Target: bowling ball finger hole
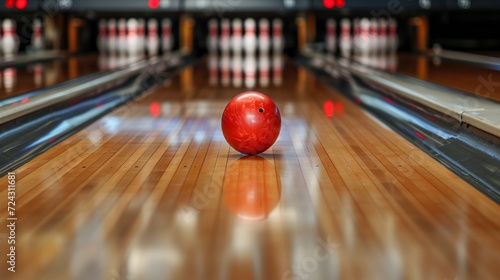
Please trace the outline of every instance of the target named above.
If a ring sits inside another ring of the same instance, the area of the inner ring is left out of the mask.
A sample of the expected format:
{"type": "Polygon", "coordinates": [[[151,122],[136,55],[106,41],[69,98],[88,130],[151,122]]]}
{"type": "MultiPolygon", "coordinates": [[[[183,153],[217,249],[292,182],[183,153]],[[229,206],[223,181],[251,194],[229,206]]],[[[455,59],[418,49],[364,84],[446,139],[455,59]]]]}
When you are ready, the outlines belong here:
{"type": "Polygon", "coordinates": [[[264,111],[264,109],[262,108],[260,108],[257,110],[261,113],[265,112],[264,111]]]}

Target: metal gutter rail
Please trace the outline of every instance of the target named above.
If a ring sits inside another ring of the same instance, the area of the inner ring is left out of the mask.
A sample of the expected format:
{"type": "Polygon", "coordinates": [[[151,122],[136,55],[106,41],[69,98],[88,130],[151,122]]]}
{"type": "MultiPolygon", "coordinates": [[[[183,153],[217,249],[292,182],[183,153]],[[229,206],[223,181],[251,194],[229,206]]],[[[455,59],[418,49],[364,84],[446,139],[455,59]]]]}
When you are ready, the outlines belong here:
{"type": "Polygon", "coordinates": [[[317,58],[332,63],[339,64],[359,77],[395,92],[408,99],[431,108],[457,120],[460,124],[464,123],[475,127],[491,134],[500,138],[500,103],[476,96],[443,86],[438,85],[400,74],[394,74],[366,67],[360,64],[337,61],[332,57],[317,53],[307,48],[304,55],[317,58]]]}
{"type": "MultiPolygon", "coordinates": [[[[0,103],[0,124],[2,124],[58,103],[72,99],[86,92],[98,89],[111,82],[130,77],[159,62],[159,58],[146,59],[115,70],[110,71],[99,75],[92,74],[78,78],[73,81],[69,81],[58,85],[37,91],[38,93],[34,96],[30,97],[28,102],[22,103],[15,102],[11,104],[6,102],[0,103]],[[15,107],[11,105],[16,104],[15,107]]],[[[168,56],[174,58],[180,55],[179,53],[168,56]]]]}
{"type": "MultiPolygon", "coordinates": [[[[173,75],[179,70],[193,61],[192,56],[180,55],[168,55],[161,59],[155,58],[148,61],[143,61],[130,67],[110,73],[104,77],[98,78],[88,84],[81,81],[72,86],[68,85],[61,89],[51,89],[42,94],[37,95],[38,101],[33,103],[38,104],[40,108],[34,112],[28,116],[18,118],[13,121],[0,125],[0,177],[46,151],[85,127],[89,124],[154,87],[173,75]],[[61,102],[79,94],[79,102],[68,104],[61,102]],[[100,88],[95,94],[89,95],[96,87],[100,88]],[[56,104],[50,106],[51,102],[56,104]]],[[[14,115],[6,115],[11,119],[14,115]]]]}
{"type": "Polygon", "coordinates": [[[65,57],[64,54],[59,51],[55,51],[47,51],[37,52],[21,55],[16,56],[4,57],[0,58],[0,69],[18,66],[20,65],[51,60],[65,57]]]}
{"type": "Polygon", "coordinates": [[[442,49],[439,45],[435,45],[430,55],[432,56],[439,57],[445,59],[459,61],[490,68],[497,70],[500,70],[500,58],[463,52],[447,50],[442,49]]]}
{"type": "Polygon", "coordinates": [[[370,68],[346,59],[339,59],[308,49],[295,62],[310,70],[326,84],[344,95],[396,132],[448,168],[496,202],[500,204],[500,169],[496,168],[500,165],[500,104],[483,98],[400,74],[394,74],[370,68]],[[463,102],[472,97],[473,102],[463,102]]]}

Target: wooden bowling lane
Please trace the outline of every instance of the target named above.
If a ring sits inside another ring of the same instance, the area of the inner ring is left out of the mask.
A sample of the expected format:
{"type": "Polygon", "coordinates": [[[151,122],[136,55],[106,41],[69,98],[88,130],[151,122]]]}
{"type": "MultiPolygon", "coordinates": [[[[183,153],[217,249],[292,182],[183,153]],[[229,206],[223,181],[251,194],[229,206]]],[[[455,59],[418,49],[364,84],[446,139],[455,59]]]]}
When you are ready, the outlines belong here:
{"type": "MultiPolygon", "coordinates": [[[[497,279],[500,272],[500,207],[454,174],[333,90],[325,86],[308,73],[287,61],[283,73],[283,83],[257,89],[270,95],[281,109],[283,124],[281,134],[274,146],[261,156],[243,157],[225,143],[220,126],[221,113],[230,98],[245,89],[209,84],[206,60],[202,61],[144,96],[113,112],[16,170],[16,268],[15,276],[6,270],[5,261],[0,272],[0,279],[497,279]]],[[[4,204],[0,205],[0,221],[6,223],[6,190],[3,186],[0,192],[4,204]]],[[[3,261],[7,253],[6,242],[0,242],[3,261]]],[[[0,234],[6,236],[6,226],[1,226],[0,234]]],[[[7,177],[0,179],[2,186],[7,185],[7,177]]]]}
{"type": "Polygon", "coordinates": [[[96,72],[100,71],[99,63],[100,58],[96,54],[77,56],[62,60],[59,59],[12,68],[0,69],[0,100],[15,96],[39,89],[96,72]]]}
{"type": "Polygon", "coordinates": [[[493,100],[500,101],[500,71],[476,65],[469,64],[462,62],[454,61],[422,55],[408,54],[403,53],[398,55],[398,65],[397,70],[398,72],[431,82],[463,91],[472,94],[476,96],[493,100]]]}

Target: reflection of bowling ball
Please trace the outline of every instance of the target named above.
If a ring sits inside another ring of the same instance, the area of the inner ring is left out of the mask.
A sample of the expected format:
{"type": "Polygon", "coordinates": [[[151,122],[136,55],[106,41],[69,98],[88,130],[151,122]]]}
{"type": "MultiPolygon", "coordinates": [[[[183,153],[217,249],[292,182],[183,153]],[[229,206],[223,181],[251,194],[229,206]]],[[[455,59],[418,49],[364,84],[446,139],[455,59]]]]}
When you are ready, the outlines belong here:
{"type": "Polygon", "coordinates": [[[234,97],[228,104],[223,112],[222,121],[222,130],[225,138],[231,147],[242,153],[252,155],[261,153],[270,148],[278,138],[281,127],[281,119],[279,109],[269,97],[261,93],[249,91],[240,94],[234,97]]]}
{"type": "Polygon", "coordinates": [[[226,207],[232,212],[242,218],[250,220],[264,220],[279,202],[281,194],[281,181],[274,165],[268,160],[258,156],[245,156],[231,163],[224,178],[223,187],[223,197],[226,207]]]}

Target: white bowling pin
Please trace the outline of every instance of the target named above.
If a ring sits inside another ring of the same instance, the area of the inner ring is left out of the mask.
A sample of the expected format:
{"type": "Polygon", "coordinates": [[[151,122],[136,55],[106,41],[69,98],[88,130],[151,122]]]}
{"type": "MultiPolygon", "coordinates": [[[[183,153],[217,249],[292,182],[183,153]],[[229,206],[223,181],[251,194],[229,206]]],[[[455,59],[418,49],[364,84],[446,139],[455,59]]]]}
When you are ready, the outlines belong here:
{"type": "Polygon", "coordinates": [[[172,51],[174,43],[174,40],[172,34],[171,20],[168,18],[164,18],[162,21],[162,52],[164,53],[168,53],[172,51]]]}
{"type": "Polygon", "coordinates": [[[139,47],[138,52],[140,56],[143,56],[145,54],[147,42],[146,37],[146,23],[144,19],[142,18],[140,18],[136,21],[138,21],[138,30],[137,28],[139,40],[139,47]]]}
{"type": "Polygon", "coordinates": [[[259,53],[262,54],[267,54],[269,53],[270,45],[270,33],[269,20],[265,18],[263,18],[259,20],[259,35],[258,39],[259,45],[259,53]]]}
{"type": "Polygon", "coordinates": [[[230,47],[231,49],[230,30],[230,23],[229,19],[222,19],[221,24],[221,29],[220,48],[222,53],[229,53],[230,47]]]}
{"type": "Polygon", "coordinates": [[[99,32],[97,45],[99,53],[105,53],[107,49],[107,23],[105,19],[101,19],[98,24],[99,32]]]}
{"type": "Polygon", "coordinates": [[[150,56],[154,56],[158,55],[159,49],[158,27],[158,22],[156,19],[152,18],[148,20],[148,34],[147,47],[148,53],[150,56]]]}
{"type": "Polygon", "coordinates": [[[255,87],[256,83],[256,79],[257,63],[256,58],[254,55],[250,54],[245,56],[245,61],[244,65],[245,79],[245,85],[247,88],[251,88],[255,87]]]}
{"type": "Polygon", "coordinates": [[[117,38],[118,43],[118,47],[119,53],[121,56],[125,56],[127,52],[127,25],[127,20],[124,18],[120,18],[118,21],[118,40],[117,38]]]}
{"type": "Polygon", "coordinates": [[[366,54],[369,52],[370,36],[370,23],[369,19],[363,17],[360,21],[360,27],[359,44],[359,48],[362,54],[366,54]]]}
{"type": "Polygon", "coordinates": [[[231,68],[231,61],[228,52],[223,52],[222,55],[220,64],[221,72],[221,82],[223,86],[227,86],[230,84],[231,68]]]}
{"type": "Polygon", "coordinates": [[[2,45],[2,49],[5,56],[9,57],[14,55],[17,54],[18,50],[19,42],[18,37],[16,33],[16,23],[14,20],[10,19],[5,19],[2,24],[3,30],[2,45]]]}
{"type": "Polygon", "coordinates": [[[112,18],[108,20],[108,42],[107,47],[108,45],[108,52],[111,56],[111,54],[115,54],[117,49],[117,45],[116,26],[116,20],[112,18]]]}
{"type": "Polygon", "coordinates": [[[245,53],[248,55],[254,55],[256,51],[257,47],[256,27],[256,23],[254,19],[248,17],[245,21],[245,32],[244,41],[245,53]]]}
{"type": "Polygon", "coordinates": [[[388,39],[389,51],[392,53],[397,51],[398,46],[397,27],[397,22],[393,19],[391,18],[389,21],[388,30],[389,34],[388,35],[388,39]]]}
{"type": "Polygon", "coordinates": [[[218,40],[218,23],[216,19],[215,18],[210,20],[209,20],[208,24],[209,34],[208,33],[207,48],[209,52],[210,53],[215,53],[217,52],[218,40]]]}
{"type": "Polygon", "coordinates": [[[351,29],[351,23],[349,19],[345,18],[344,17],[341,21],[341,31],[340,44],[340,48],[342,56],[346,57],[350,57],[350,53],[352,48],[351,29]]]}
{"type": "Polygon", "coordinates": [[[127,22],[127,44],[128,52],[129,56],[134,57],[135,57],[139,56],[141,49],[142,41],[140,41],[138,26],[138,21],[134,18],[130,18],[127,22]]]}
{"type": "Polygon", "coordinates": [[[276,17],[273,21],[273,39],[272,37],[273,43],[273,51],[276,53],[280,53],[283,51],[284,45],[283,33],[282,26],[283,28],[282,20],[276,17]]]}
{"type": "Polygon", "coordinates": [[[232,37],[231,35],[232,50],[233,54],[240,54],[242,51],[242,23],[241,19],[237,18],[234,18],[232,22],[232,37]]]}
{"type": "Polygon", "coordinates": [[[261,87],[266,87],[269,85],[270,77],[270,59],[268,54],[264,53],[260,53],[258,67],[259,65],[259,83],[261,87]]]}
{"type": "Polygon", "coordinates": [[[233,86],[235,87],[239,87],[242,85],[243,71],[243,61],[240,53],[235,53],[233,56],[231,65],[233,86]]]}
{"type": "Polygon", "coordinates": [[[209,83],[212,85],[216,85],[218,82],[218,60],[217,53],[215,52],[210,52],[209,54],[208,61],[209,79],[209,83]]]}
{"type": "Polygon", "coordinates": [[[42,23],[40,19],[36,18],[33,22],[33,32],[31,44],[32,44],[33,50],[43,50],[44,48],[43,36],[42,29],[42,23]]]}
{"type": "Polygon", "coordinates": [[[283,57],[281,53],[274,53],[273,56],[273,61],[272,65],[273,69],[273,84],[276,86],[280,86],[282,83],[283,57]]]}
{"type": "Polygon", "coordinates": [[[326,21],[326,36],[325,40],[326,44],[326,48],[327,52],[331,53],[335,53],[336,51],[336,23],[335,19],[331,18],[326,21]]]}
{"type": "Polygon", "coordinates": [[[361,45],[360,44],[361,31],[360,24],[360,20],[359,18],[355,18],[353,21],[353,42],[354,52],[357,54],[361,53],[360,52],[361,45]]]}
{"type": "Polygon", "coordinates": [[[378,48],[382,54],[383,53],[387,52],[387,21],[383,18],[379,20],[379,29],[378,48]]]}
{"type": "Polygon", "coordinates": [[[370,21],[370,49],[372,54],[374,54],[378,52],[378,44],[379,46],[378,37],[378,33],[379,35],[378,29],[378,23],[377,19],[373,18],[370,21]]]}

